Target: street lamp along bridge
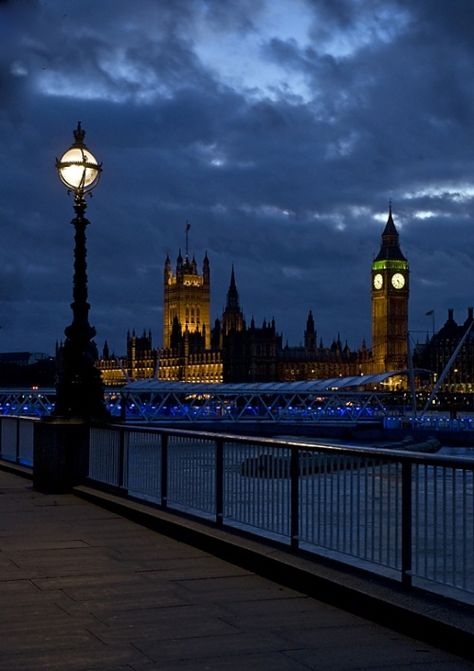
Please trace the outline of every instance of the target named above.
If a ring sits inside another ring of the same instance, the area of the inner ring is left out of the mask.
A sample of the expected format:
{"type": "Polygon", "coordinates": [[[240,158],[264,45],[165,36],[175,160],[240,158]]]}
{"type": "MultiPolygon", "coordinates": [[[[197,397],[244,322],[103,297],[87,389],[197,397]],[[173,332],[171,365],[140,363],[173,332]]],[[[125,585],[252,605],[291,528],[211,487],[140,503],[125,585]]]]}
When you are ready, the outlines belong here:
{"type": "Polygon", "coordinates": [[[93,364],[97,359],[97,349],[93,339],[96,333],[95,328],[89,324],[88,316],[90,307],[88,300],[86,252],[86,227],[90,223],[85,216],[86,206],[86,197],[99,182],[102,166],[84,143],[85,132],[79,122],[73,133],[75,141],[60,159],[56,159],[56,166],[60,180],[74,196],[74,206],[75,216],[72,221],[75,231],[73,292],[73,301],[71,305],[73,316],[72,322],[65,330],[66,339],[59,356],[55,416],[69,418],[97,419],[101,420],[107,417],[103,396],[103,389],[100,373],[93,364]]]}
{"type": "Polygon", "coordinates": [[[98,183],[102,167],[84,143],[85,132],[79,121],[74,133],[74,142],[55,164],[60,180],[74,196],[75,217],[71,220],[75,230],[72,322],[65,330],[65,341],[59,352],[55,406],[51,417],[46,417],[34,428],[34,465],[33,484],[36,489],[52,493],[60,493],[68,491],[87,476],[89,465],[89,438],[91,421],[107,421],[110,417],[105,407],[101,375],[94,365],[97,358],[97,349],[93,339],[96,332],[89,322],[89,310],[87,280],[86,226],[90,223],[85,216],[86,206],[86,197],[98,183]]]}

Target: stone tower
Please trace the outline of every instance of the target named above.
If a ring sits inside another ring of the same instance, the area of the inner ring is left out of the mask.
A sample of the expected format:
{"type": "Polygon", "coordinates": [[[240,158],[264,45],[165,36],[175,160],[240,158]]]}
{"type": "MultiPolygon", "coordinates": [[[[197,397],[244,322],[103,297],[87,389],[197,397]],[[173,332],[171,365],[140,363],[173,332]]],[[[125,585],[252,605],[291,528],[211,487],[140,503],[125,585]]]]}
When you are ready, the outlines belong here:
{"type": "Polygon", "coordinates": [[[372,314],[372,343],[373,369],[374,373],[407,368],[408,332],[409,267],[408,263],[399,246],[399,235],[392,218],[392,209],[390,204],[388,220],[382,235],[381,249],[372,264],[372,285],[371,292],[372,314]]]}
{"type": "Polygon", "coordinates": [[[202,274],[198,273],[197,264],[194,257],[190,261],[187,252],[184,260],[180,251],[177,258],[175,275],[168,255],[165,261],[164,272],[164,303],[163,326],[163,348],[170,348],[173,323],[176,317],[183,335],[187,332],[191,334],[196,333],[203,335],[206,349],[210,349],[210,338],[211,334],[210,321],[210,275],[209,260],[206,252],[202,267],[202,274]]]}

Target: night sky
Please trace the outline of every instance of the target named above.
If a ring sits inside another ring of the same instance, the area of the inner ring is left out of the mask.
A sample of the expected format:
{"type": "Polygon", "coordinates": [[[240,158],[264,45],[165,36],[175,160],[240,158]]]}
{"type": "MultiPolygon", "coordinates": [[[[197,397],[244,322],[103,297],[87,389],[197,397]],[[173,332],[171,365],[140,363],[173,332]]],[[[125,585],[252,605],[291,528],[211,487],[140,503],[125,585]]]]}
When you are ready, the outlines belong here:
{"type": "Polygon", "coordinates": [[[432,324],[426,312],[434,309],[438,328],[452,307],[459,322],[474,302],[474,2],[468,0],[80,0],[0,1],[0,150],[2,165],[0,195],[0,351],[21,350],[51,352],[71,318],[73,226],[72,200],[56,177],[55,161],[73,141],[72,130],[81,119],[88,146],[103,163],[103,177],[88,204],[88,256],[90,315],[100,349],[105,339],[117,354],[124,353],[127,329],[152,329],[154,346],[161,345],[163,260],[168,252],[174,264],[180,246],[184,253],[186,220],[191,223],[190,249],[200,265],[207,249],[211,266],[213,320],[222,312],[233,262],[243,311],[258,324],[273,317],[286,342],[300,344],[309,307],[313,310],[317,331],[327,345],[339,334],[355,349],[364,337],[370,343],[370,266],[379,248],[390,199],[403,250],[411,269],[410,328],[422,341],[432,324]]]}

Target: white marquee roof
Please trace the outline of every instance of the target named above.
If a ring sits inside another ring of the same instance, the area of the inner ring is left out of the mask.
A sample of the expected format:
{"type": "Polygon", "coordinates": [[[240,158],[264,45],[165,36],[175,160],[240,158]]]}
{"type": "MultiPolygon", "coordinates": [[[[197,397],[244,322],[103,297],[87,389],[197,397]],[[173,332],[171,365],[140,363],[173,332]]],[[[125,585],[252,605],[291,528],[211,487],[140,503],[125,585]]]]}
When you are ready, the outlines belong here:
{"type": "MultiPolygon", "coordinates": [[[[234,394],[253,393],[257,394],[310,393],[344,390],[367,385],[377,385],[394,376],[407,375],[408,370],[401,370],[372,375],[364,375],[348,377],[339,377],[320,380],[289,382],[230,383],[195,383],[148,379],[139,380],[129,383],[123,387],[120,391],[134,393],[183,393],[234,394]]],[[[426,372],[418,370],[414,373],[426,372]]]]}

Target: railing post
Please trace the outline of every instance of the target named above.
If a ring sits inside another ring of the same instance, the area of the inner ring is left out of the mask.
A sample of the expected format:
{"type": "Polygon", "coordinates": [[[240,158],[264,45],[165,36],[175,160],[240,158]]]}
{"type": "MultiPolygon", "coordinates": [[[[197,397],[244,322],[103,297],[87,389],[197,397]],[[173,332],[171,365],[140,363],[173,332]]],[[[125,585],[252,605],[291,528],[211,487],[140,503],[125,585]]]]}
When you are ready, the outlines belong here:
{"type": "Polygon", "coordinates": [[[128,396],[128,394],[120,392],[120,419],[122,422],[126,422],[126,408],[128,396]]]}
{"type": "Polygon", "coordinates": [[[164,509],[167,507],[168,489],[168,434],[163,433],[161,436],[161,505],[164,509]]]}
{"type": "Polygon", "coordinates": [[[125,431],[122,427],[119,430],[119,450],[117,482],[118,485],[121,489],[124,485],[124,475],[125,453],[125,431]]]}
{"type": "Polygon", "coordinates": [[[20,418],[17,417],[16,422],[16,442],[15,459],[17,464],[21,463],[20,462],[20,418]]]}
{"type": "Polygon", "coordinates": [[[216,499],[215,503],[216,511],[216,524],[219,528],[223,526],[223,494],[224,496],[223,488],[224,466],[224,441],[221,439],[216,439],[216,459],[215,482],[215,493],[216,499]]]}
{"type": "Polygon", "coordinates": [[[294,448],[291,449],[290,466],[290,535],[291,549],[294,551],[298,550],[299,544],[299,450],[294,448]]]}
{"type": "Polygon", "coordinates": [[[402,464],[402,509],[401,513],[402,517],[401,536],[401,577],[402,585],[406,587],[411,587],[412,583],[412,464],[405,460],[402,464]]]}

